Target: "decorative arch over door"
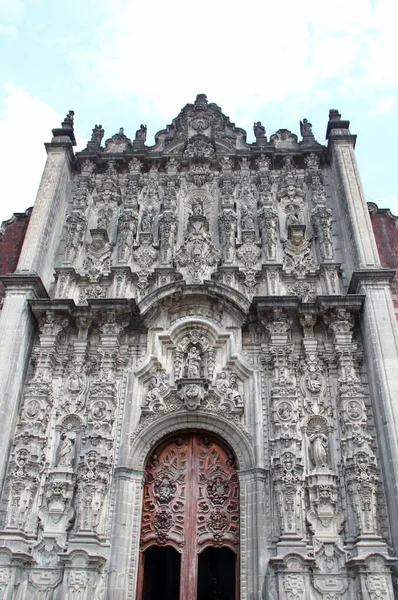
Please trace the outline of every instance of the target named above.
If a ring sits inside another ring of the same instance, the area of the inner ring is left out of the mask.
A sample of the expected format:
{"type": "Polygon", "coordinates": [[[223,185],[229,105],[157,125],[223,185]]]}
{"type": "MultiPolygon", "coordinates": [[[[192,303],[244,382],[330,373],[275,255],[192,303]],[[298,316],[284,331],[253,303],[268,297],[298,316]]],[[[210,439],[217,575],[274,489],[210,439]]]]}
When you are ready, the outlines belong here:
{"type": "Polygon", "coordinates": [[[199,600],[206,598],[225,600],[238,600],[239,520],[239,485],[235,457],[226,444],[212,435],[201,432],[187,432],[165,440],[151,454],[146,464],[140,546],[140,561],[137,596],[138,600],[156,600],[167,597],[171,600],[199,600]],[[152,573],[160,576],[161,566],[169,561],[169,580],[161,583],[157,592],[152,573]],[[200,584],[198,587],[198,574],[200,570],[200,584]],[[176,578],[180,580],[176,588],[176,578]]]}

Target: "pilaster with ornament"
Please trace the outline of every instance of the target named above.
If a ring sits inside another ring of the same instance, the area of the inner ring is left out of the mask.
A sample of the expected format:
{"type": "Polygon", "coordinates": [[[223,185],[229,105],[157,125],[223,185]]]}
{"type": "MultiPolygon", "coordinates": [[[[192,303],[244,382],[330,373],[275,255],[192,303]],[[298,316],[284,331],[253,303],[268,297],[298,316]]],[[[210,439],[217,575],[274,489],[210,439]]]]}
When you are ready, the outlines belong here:
{"type": "Polygon", "coordinates": [[[77,468],[77,477],[76,518],[73,537],[96,538],[104,538],[107,530],[107,522],[106,518],[108,501],[110,474],[114,459],[115,447],[114,425],[117,415],[117,402],[118,382],[120,375],[119,370],[124,364],[123,353],[121,353],[121,337],[130,320],[130,313],[127,306],[99,306],[95,308],[95,320],[100,332],[100,344],[97,350],[98,358],[98,371],[92,382],[88,398],[86,418],[87,426],[82,437],[81,451],[77,468]]]}
{"type": "Polygon", "coordinates": [[[95,163],[89,159],[85,159],[81,164],[79,173],[77,179],[77,186],[72,198],[73,207],[73,211],[77,211],[81,214],[85,213],[91,199],[91,195],[95,186],[95,163]]]}
{"type": "Polygon", "coordinates": [[[116,167],[116,162],[113,160],[109,160],[106,167],[105,173],[96,175],[96,194],[93,195],[93,209],[95,213],[96,221],[96,228],[106,230],[110,238],[113,239],[119,211],[122,203],[122,199],[119,181],[119,176],[116,167]]]}
{"type": "Polygon", "coordinates": [[[302,394],[301,423],[306,450],[306,484],[308,495],[308,509],[306,517],[312,535],[315,563],[312,572],[312,584],[316,590],[322,594],[322,598],[332,597],[341,598],[349,584],[345,567],[347,553],[344,549],[341,535],[344,519],[339,496],[339,483],[333,462],[333,434],[332,409],[328,398],[324,363],[319,352],[318,341],[314,329],[318,316],[314,314],[304,313],[300,319],[303,335],[302,341],[304,356],[301,365],[300,389],[302,394]]]}
{"type": "Polygon", "coordinates": [[[279,517],[279,539],[278,546],[288,549],[292,547],[300,547],[305,548],[304,491],[304,466],[302,458],[302,444],[298,429],[299,414],[298,409],[296,370],[298,358],[295,351],[294,345],[291,341],[291,330],[292,322],[285,312],[280,309],[274,308],[272,316],[265,324],[270,336],[269,344],[266,355],[272,368],[271,411],[273,481],[279,517]]]}
{"type": "Polygon", "coordinates": [[[35,537],[37,528],[38,512],[43,475],[46,464],[45,459],[47,451],[49,419],[54,405],[54,397],[53,380],[57,378],[54,373],[60,362],[59,348],[63,341],[70,322],[66,313],[57,314],[51,309],[38,310],[34,308],[39,322],[39,340],[32,353],[34,368],[33,376],[26,384],[20,416],[14,440],[14,445],[8,470],[9,494],[5,528],[14,530],[14,534],[35,537]]]}
{"type": "Polygon", "coordinates": [[[337,308],[330,317],[329,326],[333,334],[338,371],[338,404],[342,437],[341,442],[346,487],[351,504],[351,509],[355,518],[356,538],[351,552],[352,558],[351,563],[356,566],[356,583],[363,596],[371,598],[393,598],[390,594],[391,584],[388,565],[390,561],[387,546],[380,536],[378,512],[378,500],[379,470],[378,463],[374,450],[374,440],[368,432],[368,417],[363,386],[358,371],[358,345],[353,338],[354,318],[354,311],[344,308],[337,308]],[[374,582],[383,580],[383,584],[379,591],[383,590],[383,595],[377,595],[377,586],[371,590],[369,586],[373,585],[372,575],[365,569],[361,568],[372,556],[381,563],[383,574],[381,580],[378,575],[374,582]]]}

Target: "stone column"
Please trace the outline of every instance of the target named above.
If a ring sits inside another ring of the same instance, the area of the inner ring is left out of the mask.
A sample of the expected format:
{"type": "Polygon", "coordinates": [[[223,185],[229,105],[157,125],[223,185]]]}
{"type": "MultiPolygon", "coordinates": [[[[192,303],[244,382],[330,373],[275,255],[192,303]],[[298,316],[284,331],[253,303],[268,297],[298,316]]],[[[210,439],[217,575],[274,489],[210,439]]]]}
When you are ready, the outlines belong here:
{"type": "Polygon", "coordinates": [[[54,260],[65,220],[67,201],[67,195],[71,178],[73,161],[72,144],[64,142],[60,143],[55,136],[52,142],[46,145],[47,159],[22,249],[17,267],[16,273],[35,273],[39,275],[47,290],[53,278],[54,260]]]}
{"type": "Polygon", "coordinates": [[[0,483],[2,487],[9,456],[9,452],[18,417],[18,410],[21,401],[22,391],[36,328],[34,319],[30,311],[27,299],[44,297],[45,291],[38,277],[20,277],[11,275],[2,279],[7,289],[2,311],[0,313],[0,417],[2,433],[0,437],[0,483]]]}
{"type": "Polygon", "coordinates": [[[35,330],[35,324],[27,304],[27,298],[44,298],[53,276],[53,263],[64,220],[68,188],[71,176],[73,154],[72,149],[73,140],[67,135],[57,136],[58,130],[54,130],[54,137],[51,143],[46,145],[48,157],[18,264],[16,273],[3,279],[8,290],[0,316],[0,416],[2,424],[2,434],[0,440],[0,481],[2,485],[5,468],[8,460],[10,441],[14,432],[23,385],[35,330]]]}
{"type": "MultiPolygon", "coordinates": [[[[380,461],[384,478],[389,514],[393,515],[398,513],[398,409],[397,405],[398,389],[398,330],[392,302],[390,283],[394,272],[380,268],[377,247],[360,179],[354,151],[356,136],[351,135],[349,129],[349,121],[342,121],[337,111],[331,111],[327,132],[332,169],[336,178],[335,184],[342,192],[340,203],[349,220],[350,238],[351,249],[347,243],[347,256],[352,249],[353,263],[348,265],[348,271],[353,270],[352,278],[348,292],[366,295],[364,306],[360,319],[372,401],[380,453],[380,461]]],[[[392,518],[390,524],[392,540],[395,550],[398,551],[398,521],[392,518]]]]}
{"type": "Polygon", "coordinates": [[[347,218],[350,238],[346,248],[346,256],[350,251],[350,245],[353,252],[354,263],[352,268],[366,268],[380,266],[378,252],[363,190],[354,151],[356,137],[349,132],[349,121],[342,121],[337,111],[331,111],[327,130],[328,148],[331,163],[334,188],[339,191],[340,207],[347,218]]]}
{"type": "Polygon", "coordinates": [[[398,512],[398,355],[398,333],[395,314],[391,296],[390,283],[393,273],[386,270],[371,270],[355,273],[352,282],[352,291],[366,296],[364,307],[361,317],[361,327],[371,395],[373,406],[373,412],[376,428],[380,462],[382,470],[388,510],[388,514],[392,516],[390,523],[391,536],[394,548],[398,553],[398,520],[394,517],[398,512]]]}
{"type": "Polygon", "coordinates": [[[263,596],[263,589],[265,582],[265,574],[268,562],[265,520],[265,508],[264,504],[266,471],[257,468],[239,473],[241,504],[241,524],[240,565],[240,600],[261,600],[263,596]]]}
{"type": "Polygon", "coordinates": [[[114,476],[115,490],[114,520],[111,544],[112,552],[110,558],[110,588],[113,600],[124,600],[136,598],[137,581],[142,503],[142,494],[144,478],[144,472],[133,470],[127,467],[116,467],[114,476]]]}

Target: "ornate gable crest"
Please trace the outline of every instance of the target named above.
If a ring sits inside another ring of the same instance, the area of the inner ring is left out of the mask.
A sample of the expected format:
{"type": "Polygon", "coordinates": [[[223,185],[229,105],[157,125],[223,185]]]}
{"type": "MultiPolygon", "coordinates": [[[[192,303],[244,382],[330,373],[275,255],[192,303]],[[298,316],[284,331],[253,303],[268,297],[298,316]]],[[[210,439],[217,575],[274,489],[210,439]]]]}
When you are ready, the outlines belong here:
{"type": "Polygon", "coordinates": [[[158,132],[155,137],[156,145],[150,150],[157,151],[167,149],[168,152],[177,150],[193,137],[198,135],[217,140],[218,143],[232,150],[239,148],[246,148],[246,133],[243,129],[237,128],[215,103],[209,103],[205,94],[198,94],[194,104],[187,104],[180,113],[165,130],[158,132]]]}

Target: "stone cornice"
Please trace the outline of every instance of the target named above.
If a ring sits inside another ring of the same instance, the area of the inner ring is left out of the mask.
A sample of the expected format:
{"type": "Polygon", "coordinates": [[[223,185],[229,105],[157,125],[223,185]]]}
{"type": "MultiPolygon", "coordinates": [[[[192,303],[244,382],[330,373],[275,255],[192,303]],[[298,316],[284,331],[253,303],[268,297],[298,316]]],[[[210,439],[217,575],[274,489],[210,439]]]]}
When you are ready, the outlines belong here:
{"type": "Polygon", "coordinates": [[[348,294],[339,296],[335,295],[325,296],[317,296],[314,302],[304,302],[299,298],[295,296],[273,296],[257,297],[253,298],[253,304],[258,314],[267,313],[274,309],[281,309],[287,311],[296,311],[302,313],[316,313],[327,309],[340,308],[346,308],[355,312],[359,311],[364,301],[365,296],[361,295],[348,294]]]}
{"type": "Polygon", "coordinates": [[[352,275],[348,290],[348,294],[356,294],[361,284],[368,283],[373,285],[377,284],[386,285],[390,285],[395,275],[396,271],[394,269],[375,268],[371,269],[360,269],[353,272],[352,275]]]}
{"type": "Polygon", "coordinates": [[[38,298],[47,299],[48,295],[47,291],[39,275],[35,273],[13,273],[0,277],[0,278],[7,290],[32,292],[38,298]]]}

